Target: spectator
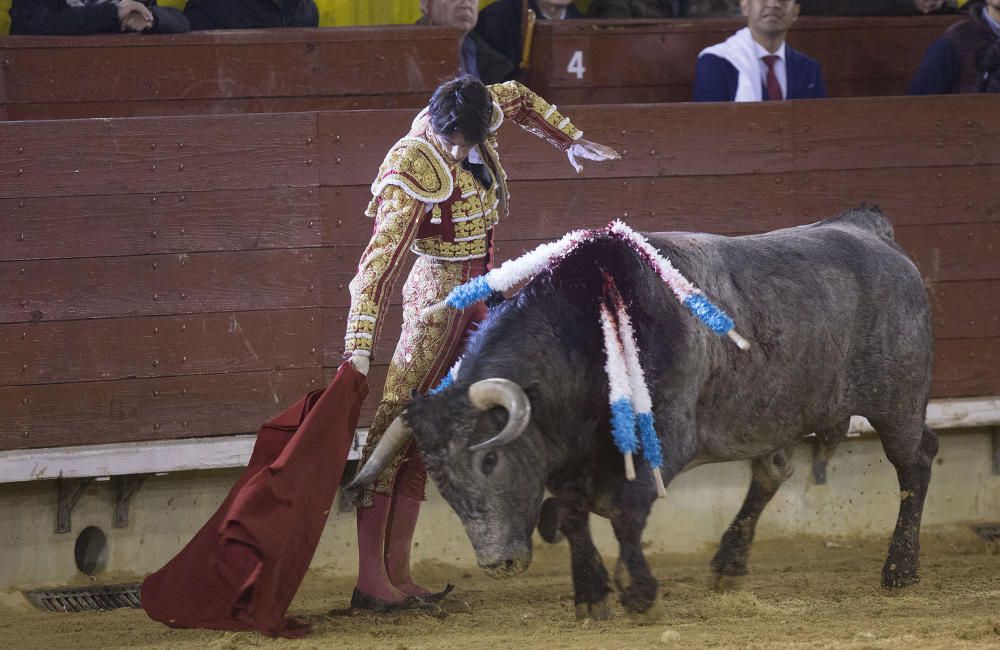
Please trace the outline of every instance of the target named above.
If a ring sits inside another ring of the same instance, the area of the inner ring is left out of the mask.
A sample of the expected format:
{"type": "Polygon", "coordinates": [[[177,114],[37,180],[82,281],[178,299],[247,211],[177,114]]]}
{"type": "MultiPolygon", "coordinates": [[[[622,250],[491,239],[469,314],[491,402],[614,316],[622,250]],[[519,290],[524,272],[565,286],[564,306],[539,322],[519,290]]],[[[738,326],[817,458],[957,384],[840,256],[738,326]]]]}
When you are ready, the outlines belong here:
{"type": "Polygon", "coordinates": [[[590,16],[595,18],[610,19],[651,18],[666,18],[685,15],[688,2],[684,0],[592,0],[590,7],[590,16]]]}
{"type": "MultiPolygon", "coordinates": [[[[491,83],[512,80],[519,69],[522,55],[523,35],[522,14],[522,0],[498,0],[480,11],[474,33],[491,48],[502,56],[507,62],[501,78],[488,78],[486,82],[491,83]]],[[[578,10],[571,0],[529,0],[528,5],[539,20],[584,18],[584,14],[578,10]]]]}
{"type": "Polygon", "coordinates": [[[916,95],[985,92],[1000,92],[1000,6],[1000,0],[980,0],[968,3],[968,17],[950,26],[941,38],[931,44],[911,82],[908,93],[916,95]]]}
{"type": "Polygon", "coordinates": [[[691,17],[735,17],[740,15],[739,0],[690,0],[688,8],[687,15],[691,17]]]}
{"type": "MultiPolygon", "coordinates": [[[[476,24],[478,7],[477,0],[420,0],[421,18],[417,21],[417,25],[428,25],[453,27],[459,29],[463,35],[459,53],[459,73],[471,75],[479,79],[480,75],[477,65],[480,41],[470,33],[476,24]]],[[[499,53],[493,52],[499,64],[503,66],[499,53]]]]}
{"type": "Polygon", "coordinates": [[[157,6],[156,0],[121,0],[117,2],[110,0],[13,0],[9,10],[11,21],[10,33],[25,35],[80,35],[125,32],[166,33],[185,32],[189,30],[188,21],[180,11],[172,8],[157,6]]]}
{"type": "Polygon", "coordinates": [[[184,12],[190,22],[192,30],[273,28],[278,27],[317,27],[319,20],[318,10],[314,0],[188,0],[184,12]]]}
{"type": "Polygon", "coordinates": [[[700,53],[697,62],[694,96],[694,101],[753,101],[826,97],[826,91],[819,62],[787,46],[785,41],[788,30],[798,17],[799,7],[796,0],[741,0],[741,11],[747,18],[747,26],[722,43],[707,48],[700,53]]]}
{"type": "MultiPolygon", "coordinates": [[[[800,0],[800,15],[863,16],[881,16],[908,15],[951,12],[951,5],[945,0],[800,0]]],[[[688,15],[695,17],[739,15],[739,0],[691,0],[688,15]]]]}
{"type": "Polygon", "coordinates": [[[801,0],[801,15],[870,16],[926,14],[949,8],[944,0],[801,0]]]}

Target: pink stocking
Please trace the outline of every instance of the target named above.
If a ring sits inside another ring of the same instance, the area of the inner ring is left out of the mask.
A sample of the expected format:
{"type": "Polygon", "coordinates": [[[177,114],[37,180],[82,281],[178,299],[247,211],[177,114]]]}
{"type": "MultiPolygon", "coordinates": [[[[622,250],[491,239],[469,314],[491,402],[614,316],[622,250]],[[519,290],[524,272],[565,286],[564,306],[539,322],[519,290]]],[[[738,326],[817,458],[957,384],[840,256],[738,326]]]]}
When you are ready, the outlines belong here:
{"type": "Polygon", "coordinates": [[[386,571],[384,542],[392,498],[375,492],[373,505],[369,507],[357,507],[357,526],[359,559],[358,590],[366,594],[386,601],[395,602],[403,600],[408,595],[393,586],[386,571]]]}
{"type": "Polygon", "coordinates": [[[392,585],[407,595],[417,596],[427,594],[428,590],[416,584],[410,574],[410,561],[412,541],[421,504],[420,500],[397,492],[392,498],[392,505],[389,516],[385,550],[385,567],[392,585]]]}

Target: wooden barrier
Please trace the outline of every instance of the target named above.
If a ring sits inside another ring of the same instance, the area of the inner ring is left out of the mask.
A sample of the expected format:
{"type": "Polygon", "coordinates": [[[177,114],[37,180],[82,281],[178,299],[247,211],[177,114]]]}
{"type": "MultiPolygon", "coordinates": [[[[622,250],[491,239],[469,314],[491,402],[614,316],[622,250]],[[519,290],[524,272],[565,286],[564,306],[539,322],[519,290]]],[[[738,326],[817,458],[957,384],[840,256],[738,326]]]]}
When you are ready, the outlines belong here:
{"type": "Polygon", "coordinates": [[[0,120],[298,111],[355,108],[418,107],[424,105],[436,86],[457,71],[460,36],[455,29],[435,27],[389,26],[328,29],[233,30],[150,36],[102,35],[71,37],[12,36],[0,38],[0,120]]]}
{"type": "MultiPolygon", "coordinates": [[[[0,37],[0,119],[11,120],[297,111],[360,108],[421,107],[438,83],[457,71],[459,35],[454,29],[404,26],[325,29],[241,30],[153,36],[101,35],[77,37],[0,37]]],[[[538,21],[528,84],[557,104],[686,101],[691,99],[696,57],[701,49],[724,39],[743,24],[734,19],[648,21],[538,21]]],[[[851,18],[807,17],[799,20],[790,34],[790,43],[821,61],[831,97],[901,94],[927,47],[957,16],[894,18],[851,18]]]]}
{"type": "MultiPolygon", "coordinates": [[[[9,123],[0,127],[0,212],[4,223],[0,244],[0,450],[248,433],[305,391],[323,384],[339,364],[349,283],[372,223],[362,215],[370,181],[389,145],[406,130],[414,111],[393,110],[9,123]]],[[[639,230],[701,230],[735,235],[807,223],[865,202],[878,204],[895,225],[897,239],[917,263],[929,286],[937,338],[934,398],[1000,396],[1000,195],[989,191],[1000,177],[998,96],[953,96],[733,104],[576,107],[565,110],[590,138],[622,150],[623,160],[574,173],[562,154],[509,124],[501,132],[502,154],[511,177],[512,217],[497,230],[500,261],[575,228],[600,226],[617,217],[639,230]]],[[[362,426],[370,420],[399,329],[398,306],[392,307],[378,347],[362,426]]]]}
{"type": "MultiPolygon", "coordinates": [[[[566,104],[673,102],[692,100],[696,58],[703,48],[721,42],[746,23],[739,19],[703,19],[699,20],[632,21],[538,21],[533,41],[529,85],[555,103],[566,104]]],[[[902,95],[930,43],[961,16],[874,17],[852,18],[808,16],[798,19],[789,34],[789,44],[821,62],[829,97],[902,95]]]]}

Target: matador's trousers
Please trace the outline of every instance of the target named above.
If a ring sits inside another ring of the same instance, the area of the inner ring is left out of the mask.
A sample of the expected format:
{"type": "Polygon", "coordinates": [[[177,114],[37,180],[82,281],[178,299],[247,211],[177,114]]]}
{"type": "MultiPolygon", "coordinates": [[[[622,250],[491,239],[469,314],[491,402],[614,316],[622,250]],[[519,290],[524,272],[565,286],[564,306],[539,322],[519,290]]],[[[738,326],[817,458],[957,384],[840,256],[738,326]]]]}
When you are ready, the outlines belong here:
{"type": "MultiPolygon", "coordinates": [[[[487,271],[487,257],[474,260],[451,262],[419,256],[403,287],[403,320],[401,334],[388,370],[384,391],[370,427],[361,459],[363,466],[388,427],[404,408],[414,390],[421,395],[438,384],[457,359],[471,330],[486,314],[486,307],[480,302],[461,311],[446,308],[427,317],[421,317],[421,310],[444,299],[452,289],[487,271]]],[[[372,505],[374,493],[389,495],[396,493],[423,500],[427,473],[412,441],[387,467],[372,486],[362,491],[357,498],[357,504],[366,507],[372,505]]]]}

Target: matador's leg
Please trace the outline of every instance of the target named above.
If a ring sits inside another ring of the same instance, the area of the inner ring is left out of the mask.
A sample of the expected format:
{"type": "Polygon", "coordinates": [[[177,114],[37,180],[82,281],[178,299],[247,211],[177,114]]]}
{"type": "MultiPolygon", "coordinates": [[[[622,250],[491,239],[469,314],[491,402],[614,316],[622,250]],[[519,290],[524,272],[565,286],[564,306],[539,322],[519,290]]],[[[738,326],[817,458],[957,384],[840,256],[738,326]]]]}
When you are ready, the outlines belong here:
{"type": "MultiPolygon", "coordinates": [[[[422,309],[441,300],[456,286],[476,276],[482,268],[482,261],[464,262],[442,262],[422,257],[417,260],[403,288],[403,322],[401,334],[388,370],[383,394],[369,429],[360,464],[364,464],[388,427],[404,408],[414,391],[424,393],[441,379],[455,361],[464,343],[464,337],[470,327],[486,314],[481,304],[463,311],[443,310],[426,317],[421,316],[422,309]]],[[[358,496],[358,505],[370,506],[373,493],[392,494],[399,465],[412,451],[412,445],[393,460],[370,488],[365,488],[358,496]]]]}
{"type": "MultiPolygon", "coordinates": [[[[399,415],[413,391],[424,392],[438,381],[451,366],[461,347],[464,335],[483,314],[479,309],[460,312],[445,310],[425,319],[419,315],[423,307],[439,301],[455,286],[472,278],[483,264],[431,262],[421,258],[415,265],[404,287],[404,318],[402,332],[390,365],[382,400],[377,408],[362,455],[363,465],[393,419],[399,415]]],[[[410,574],[410,548],[426,480],[426,471],[412,444],[388,466],[374,485],[358,495],[359,589],[383,599],[399,600],[403,595],[422,595],[429,592],[414,582],[410,574]]]]}

